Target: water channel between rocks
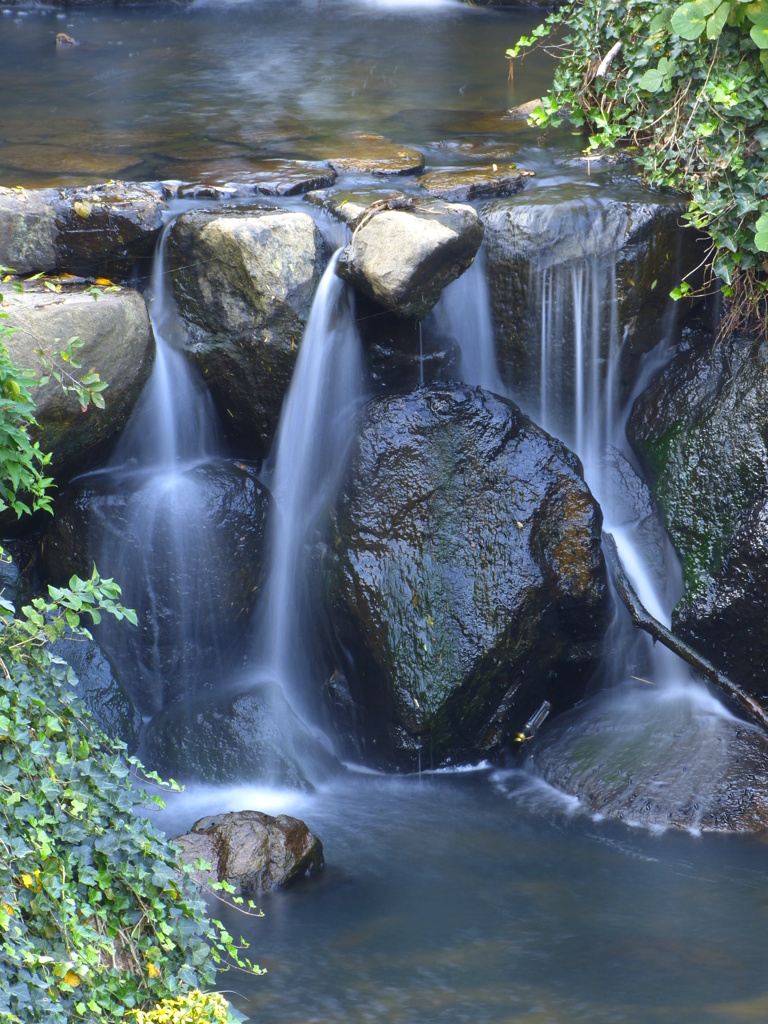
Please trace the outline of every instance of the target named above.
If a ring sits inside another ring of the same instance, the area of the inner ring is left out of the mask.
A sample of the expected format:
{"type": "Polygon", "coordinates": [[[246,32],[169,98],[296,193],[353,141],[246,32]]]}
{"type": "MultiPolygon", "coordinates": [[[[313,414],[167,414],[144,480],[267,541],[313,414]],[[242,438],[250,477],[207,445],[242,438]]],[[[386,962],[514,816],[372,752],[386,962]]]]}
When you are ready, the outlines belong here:
{"type": "MultiPolygon", "coordinates": [[[[698,834],[709,803],[713,752],[729,743],[735,720],[671,658],[661,657],[618,616],[610,630],[614,662],[604,665],[597,685],[611,689],[584,718],[565,719],[533,760],[555,780],[565,751],[571,776],[587,743],[591,758],[616,759],[615,807],[636,787],[643,799],[622,814],[630,825],[604,820],[588,802],[561,793],[528,769],[491,767],[433,772],[403,776],[356,769],[334,774],[331,744],[318,729],[308,771],[316,790],[192,783],[157,819],[173,835],[203,815],[247,808],[302,817],[323,841],[327,866],[321,877],[263,897],[264,918],[250,919],[217,907],[232,932],[245,935],[266,977],[223,976],[222,986],[237,1006],[263,1024],[459,1024],[588,1024],[764,1021],[768,1016],[764,943],[768,914],[765,838],[698,834]],[[684,832],[635,826],[656,821],[667,804],[677,807],[684,832]]],[[[546,147],[505,109],[542,93],[552,69],[546,58],[528,63],[509,91],[503,49],[540,19],[532,12],[499,14],[444,0],[307,0],[294,4],[194,2],[189,9],[101,9],[58,13],[44,8],[0,7],[0,82],[12,74],[15,97],[0,128],[0,183],[32,186],[95,182],[110,178],[245,182],[256,165],[271,160],[323,160],[346,153],[359,133],[378,132],[424,153],[428,167],[474,167],[504,157],[537,173],[529,186],[531,208],[560,199],[584,204],[588,240],[611,232],[621,203],[650,196],[622,167],[598,173],[575,158],[583,141],[565,133],[546,147]],[[64,28],[81,46],[61,53],[52,40],[64,28]]],[[[359,345],[344,285],[327,274],[318,294],[325,356],[306,334],[299,362],[271,460],[259,471],[227,463],[206,392],[173,346],[178,327],[159,256],[151,289],[160,354],[142,405],[97,483],[102,571],[116,576],[152,631],[153,613],[178,590],[177,618],[195,626],[142,660],[145,718],[180,697],[163,689],[169,679],[224,692],[229,680],[226,641],[218,646],[216,623],[237,602],[206,575],[218,556],[208,508],[231,475],[266,508],[268,483],[287,523],[270,528],[271,569],[254,612],[251,666],[258,665],[264,687],[313,672],[302,636],[307,603],[297,557],[316,525],[314,504],[331,503],[362,397],[359,345]],[[159,560],[137,549],[132,538],[154,533],[159,560]],[[319,447],[303,447],[302,420],[312,418],[319,447]]],[[[623,434],[629,401],[665,358],[664,342],[633,365],[634,392],[622,391],[626,345],[618,326],[615,265],[587,252],[580,263],[543,260],[527,284],[531,333],[542,340],[529,367],[513,367],[514,351],[496,361],[485,268],[498,236],[491,230],[472,268],[447,289],[428,323],[464,347],[462,380],[517,399],[537,422],[577,450],[636,586],[657,616],[667,620],[680,590],[679,572],[664,534],[641,537],[621,487],[633,458],[623,434]],[[524,369],[527,386],[503,385],[504,380],[524,369]],[[568,336],[574,353],[548,344],[568,336]]],[[[313,719],[313,703],[285,684],[284,731],[313,719]]],[[[352,173],[341,183],[386,196],[392,185],[414,191],[408,178],[387,182],[352,173]]],[[[334,245],[349,235],[315,208],[312,213],[334,245]]],[[[282,205],[306,210],[300,197],[282,205]]]]}

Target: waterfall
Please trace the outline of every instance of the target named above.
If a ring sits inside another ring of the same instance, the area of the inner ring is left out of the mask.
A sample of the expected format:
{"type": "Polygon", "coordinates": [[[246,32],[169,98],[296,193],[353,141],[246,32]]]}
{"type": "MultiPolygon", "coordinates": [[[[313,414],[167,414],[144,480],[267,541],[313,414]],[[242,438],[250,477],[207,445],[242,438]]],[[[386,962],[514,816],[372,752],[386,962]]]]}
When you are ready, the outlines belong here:
{"type": "Polygon", "coordinates": [[[444,289],[431,315],[438,332],[456,338],[461,350],[461,379],[467,383],[478,385],[496,394],[506,395],[507,391],[499,374],[495,352],[494,332],[490,304],[490,298],[485,269],[484,251],[482,246],[472,264],[463,274],[444,289]]]}
{"type": "Polygon", "coordinates": [[[307,696],[301,685],[302,676],[310,670],[312,647],[307,576],[307,553],[315,532],[336,496],[355,435],[363,380],[361,345],[355,324],[352,291],[336,274],[339,251],[334,254],[318,287],[299,351],[299,355],[281,413],[278,431],[266,472],[277,505],[270,532],[270,561],[267,581],[257,620],[258,626],[257,651],[261,673],[281,684],[291,702],[303,713],[309,713],[307,696]]]}
{"type": "Polygon", "coordinates": [[[120,580],[125,604],[137,610],[140,629],[128,631],[105,622],[98,637],[115,661],[125,667],[124,676],[132,680],[133,699],[144,714],[150,716],[175,700],[185,699],[198,689],[215,685],[225,670],[232,647],[226,635],[229,583],[217,533],[210,521],[210,505],[220,481],[216,467],[222,455],[212,402],[201,380],[178,348],[183,339],[183,328],[168,288],[165,252],[168,224],[158,244],[152,275],[149,306],[156,344],[156,356],[151,376],[107,467],[84,482],[97,491],[91,502],[91,545],[103,574],[120,580]]]}

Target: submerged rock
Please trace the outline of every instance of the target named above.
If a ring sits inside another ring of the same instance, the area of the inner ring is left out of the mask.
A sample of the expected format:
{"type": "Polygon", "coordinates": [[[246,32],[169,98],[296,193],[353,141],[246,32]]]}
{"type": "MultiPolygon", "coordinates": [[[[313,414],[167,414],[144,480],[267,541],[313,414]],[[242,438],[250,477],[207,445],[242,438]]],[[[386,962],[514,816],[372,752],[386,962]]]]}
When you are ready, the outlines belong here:
{"type": "Polygon", "coordinates": [[[610,365],[621,400],[627,400],[637,378],[640,358],[672,332],[676,319],[689,310],[689,303],[671,303],[668,292],[702,264],[701,236],[695,230],[681,227],[682,203],[661,197],[656,201],[624,202],[587,196],[563,199],[544,191],[492,202],[483,206],[487,268],[496,332],[497,356],[502,377],[534,408],[541,391],[542,331],[552,347],[550,371],[559,388],[557,401],[564,406],[575,392],[575,375],[584,358],[575,351],[579,337],[583,346],[597,344],[602,363],[610,365]],[[620,349],[611,354],[611,343],[620,349]]]}
{"type": "Polygon", "coordinates": [[[328,574],[340,671],[346,676],[364,727],[363,744],[368,759],[414,768],[420,747],[428,763],[443,764],[497,754],[546,699],[557,711],[578,701],[598,655],[609,606],[600,539],[601,517],[574,456],[535,425],[511,403],[469,385],[434,384],[405,395],[374,399],[367,408],[348,480],[338,502],[328,574]]]}
{"type": "Polygon", "coordinates": [[[686,687],[623,690],[605,693],[553,722],[533,743],[531,766],[550,784],[579,799],[585,811],[637,824],[707,831],[754,831],[768,828],[768,737],[759,728],[730,716],[701,687],[692,685],[686,687]]]}
{"type": "Polygon", "coordinates": [[[324,867],[323,845],[302,820],[286,815],[275,817],[256,811],[246,810],[201,818],[193,826],[191,831],[172,840],[182,849],[181,859],[188,865],[193,865],[201,858],[211,864],[211,870],[193,870],[192,879],[203,888],[211,881],[226,881],[235,887],[235,895],[248,894],[286,886],[300,878],[316,874],[324,867]]]}
{"type": "Polygon", "coordinates": [[[144,755],[148,766],[174,778],[212,783],[249,782],[308,791],[313,788],[311,780],[325,779],[340,770],[340,765],[328,749],[296,716],[276,683],[257,683],[242,691],[192,701],[181,699],[154,717],[147,727],[144,739],[144,755]]]}
{"type": "Polygon", "coordinates": [[[106,408],[101,410],[92,406],[83,412],[76,394],[66,391],[52,376],[48,383],[35,390],[36,417],[40,426],[39,438],[42,449],[52,453],[52,473],[57,477],[64,476],[93,456],[94,450],[124,427],[149,375],[154,351],[154,340],[143,296],[128,288],[102,294],[97,300],[81,286],[71,286],[59,292],[26,288],[3,310],[8,314],[7,324],[15,329],[8,342],[9,353],[16,365],[33,368],[39,375],[51,373],[34,350],[39,349],[50,352],[61,372],[69,368],[57,353],[76,335],[84,344],[75,352],[83,367],[81,375],[93,369],[110,385],[103,393],[106,408]]]}
{"type": "Polygon", "coordinates": [[[421,173],[424,169],[424,158],[421,153],[409,147],[400,145],[380,135],[364,133],[352,136],[347,140],[344,154],[339,156],[331,156],[328,162],[337,173],[354,174],[370,174],[380,176],[397,176],[421,173]]]}
{"type": "Polygon", "coordinates": [[[515,195],[523,189],[532,172],[522,172],[512,164],[500,167],[495,164],[457,170],[433,170],[419,178],[418,184],[434,197],[456,202],[466,202],[474,200],[515,195]]]}
{"type": "Polygon", "coordinates": [[[475,257],[483,238],[483,225],[472,207],[437,201],[417,204],[406,200],[410,208],[391,208],[373,206],[356,220],[353,236],[342,252],[338,268],[338,274],[380,305],[402,317],[424,317],[435,304],[443,288],[462,274],[475,257]]]}
{"type": "Polygon", "coordinates": [[[220,180],[214,183],[181,183],[172,186],[174,194],[182,198],[210,198],[219,199],[242,198],[256,195],[273,196],[291,196],[329,187],[336,181],[337,173],[329,165],[295,160],[267,160],[256,162],[245,171],[238,174],[237,180],[229,181],[220,180]]]}
{"type": "Polygon", "coordinates": [[[162,186],[154,183],[111,182],[78,188],[28,190],[0,188],[0,265],[10,267],[20,274],[60,269],[87,275],[112,273],[121,276],[127,275],[137,260],[151,256],[162,226],[165,203],[162,186]]]}
{"type": "Polygon", "coordinates": [[[104,479],[112,491],[97,490],[96,481],[65,494],[56,503],[54,522],[42,544],[42,563],[47,580],[63,585],[75,571],[89,576],[95,559],[103,576],[120,580],[123,604],[137,610],[139,629],[130,629],[106,616],[96,635],[120,673],[120,680],[144,715],[155,712],[172,701],[220,685],[221,676],[242,658],[246,624],[260,592],[265,560],[265,522],[271,498],[252,470],[243,464],[213,463],[195,467],[171,480],[126,475],[124,480],[104,479]]]}
{"type": "Polygon", "coordinates": [[[225,425],[240,436],[258,457],[268,453],[299,348],[312,300],[328,256],[322,238],[309,214],[270,209],[245,209],[214,213],[193,212],[182,215],[174,223],[168,237],[168,255],[178,306],[189,336],[189,352],[206,379],[225,425]]]}
{"type": "Polygon", "coordinates": [[[768,708],[768,443],[768,340],[732,337],[694,352],[681,352],[636,402],[628,426],[628,436],[649,473],[673,543],[682,558],[685,593],[673,615],[673,629],[768,708]]]}

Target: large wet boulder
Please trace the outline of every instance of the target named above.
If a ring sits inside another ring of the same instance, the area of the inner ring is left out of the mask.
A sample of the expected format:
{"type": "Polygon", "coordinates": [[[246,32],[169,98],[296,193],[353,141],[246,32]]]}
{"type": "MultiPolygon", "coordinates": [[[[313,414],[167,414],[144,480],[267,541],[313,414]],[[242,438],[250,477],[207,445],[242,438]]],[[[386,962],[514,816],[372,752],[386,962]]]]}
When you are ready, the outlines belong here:
{"type": "Polygon", "coordinates": [[[323,239],[309,215],[269,208],[187,213],[175,220],[168,237],[168,255],[177,302],[188,333],[189,352],[206,379],[225,425],[238,433],[257,456],[268,454],[316,288],[328,257],[323,239]]]}
{"type": "Polygon", "coordinates": [[[138,612],[138,630],[106,616],[96,633],[123,683],[143,715],[154,713],[170,702],[218,687],[222,677],[240,663],[247,645],[248,623],[264,578],[266,517],[272,499],[251,468],[242,464],[212,463],[196,466],[169,479],[149,475],[96,477],[57,499],[54,521],[42,543],[42,566],[45,578],[60,586],[74,573],[89,575],[95,561],[102,575],[120,581],[123,603],[138,612]]]}
{"type": "Polygon", "coordinates": [[[192,876],[196,883],[204,888],[212,882],[226,881],[236,889],[234,895],[249,894],[286,886],[301,878],[316,874],[324,867],[323,845],[303,821],[288,815],[271,816],[258,811],[246,810],[205,817],[196,821],[190,832],[173,839],[182,849],[181,857],[186,864],[193,865],[202,858],[211,865],[210,870],[194,870],[192,876]]]}
{"type": "Polygon", "coordinates": [[[352,238],[342,252],[338,266],[338,274],[378,304],[404,318],[423,318],[436,303],[444,287],[463,273],[475,257],[483,238],[483,225],[473,208],[466,205],[445,203],[438,200],[420,203],[405,199],[382,205],[373,204],[356,219],[352,238]]]}
{"type": "Polygon", "coordinates": [[[341,769],[340,765],[323,741],[306,727],[291,708],[278,685],[270,682],[247,683],[244,689],[215,696],[206,695],[196,700],[180,700],[155,716],[146,728],[143,753],[145,764],[167,776],[210,783],[235,783],[244,782],[309,791],[314,781],[327,778],[341,769]]]}
{"type": "Polygon", "coordinates": [[[650,475],[671,539],[682,560],[685,592],[673,615],[673,628],[741,686],[768,706],[768,427],[768,340],[734,336],[693,351],[682,351],[636,402],[628,426],[629,437],[650,475]]]}
{"type": "Polygon", "coordinates": [[[27,287],[2,308],[8,316],[7,324],[15,329],[8,342],[10,356],[16,364],[50,376],[48,383],[34,391],[41,447],[52,453],[52,474],[57,477],[65,476],[92,458],[96,449],[123,428],[148,378],[154,354],[154,339],[144,299],[138,292],[127,288],[101,294],[97,299],[82,286],[73,286],[54,292],[27,287]],[[79,376],[94,369],[109,386],[103,393],[105,410],[91,406],[83,412],[76,394],[63,388],[37,354],[36,348],[48,353],[64,377],[64,385],[71,383],[66,372],[79,376]],[[84,343],[75,353],[83,369],[77,372],[59,356],[69,340],[76,336],[84,343]]]}
{"type": "Polygon", "coordinates": [[[623,688],[602,694],[548,725],[532,743],[531,762],[533,770],[562,792],[578,798],[584,811],[638,825],[706,831],[760,831],[768,827],[768,738],[762,730],[729,714],[701,687],[690,683],[688,687],[623,688]]]}
{"type": "Polygon", "coordinates": [[[72,669],[77,677],[77,683],[73,689],[74,694],[81,698],[93,717],[95,723],[108,737],[124,742],[130,753],[136,752],[141,725],[141,715],[128,694],[119,681],[109,660],[97,642],[83,637],[65,636],[53,644],[52,651],[55,656],[64,660],[72,669]]]}
{"type": "Polygon", "coordinates": [[[338,671],[345,675],[362,725],[364,754],[374,761],[414,768],[421,749],[423,765],[468,761],[498,753],[545,701],[560,710],[580,699],[599,652],[609,606],[600,538],[601,514],[581,476],[580,463],[564,446],[537,427],[511,403],[472,386],[437,383],[401,396],[376,398],[367,407],[351,469],[338,503],[331,554],[325,565],[331,591],[338,671]]]}
{"type": "Polygon", "coordinates": [[[603,365],[610,367],[621,397],[626,401],[637,379],[640,359],[674,328],[676,318],[689,309],[687,303],[671,304],[668,293],[690,272],[701,265],[704,253],[698,232],[682,227],[683,202],[662,196],[629,202],[583,194],[563,197],[545,189],[487,203],[480,211],[486,226],[486,261],[496,332],[497,356],[502,377],[531,408],[537,408],[541,389],[542,331],[553,348],[549,356],[551,397],[567,412],[568,396],[575,393],[575,376],[584,359],[577,351],[578,345],[597,345],[603,365]],[[555,398],[551,380],[562,382],[555,398]]]}
{"type": "Polygon", "coordinates": [[[59,269],[86,275],[103,274],[127,275],[137,260],[151,256],[163,223],[163,212],[166,208],[162,185],[153,183],[112,182],[78,188],[27,190],[19,188],[0,188],[0,265],[10,267],[20,274],[59,269]]]}

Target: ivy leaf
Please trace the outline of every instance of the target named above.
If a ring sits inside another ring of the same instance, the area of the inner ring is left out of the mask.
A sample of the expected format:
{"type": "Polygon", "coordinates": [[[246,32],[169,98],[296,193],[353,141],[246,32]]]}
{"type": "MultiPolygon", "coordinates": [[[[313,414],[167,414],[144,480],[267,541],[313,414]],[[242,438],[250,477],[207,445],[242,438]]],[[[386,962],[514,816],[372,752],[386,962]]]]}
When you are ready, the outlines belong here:
{"type": "Polygon", "coordinates": [[[768,252],[768,213],[764,213],[757,221],[755,225],[755,244],[759,251],[764,252],[768,252]]]}
{"type": "Polygon", "coordinates": [[[750,37],[762,51],[768,50],[768,14],[761,16],[758,21],[754,24],[750,32],[750,37]]]}
{"type": "Polygon", "coordinates": [[[706,34],[708,39],[712,40],[716,39],[720,36],[725,25],[730,11],[730,4],[724,1],[707,21],[706,26],[706,34]]]}
{"type": "Polygon", "coordinates": [[[698,39],[705,30],[708,17],[713,14],[720,5],[719,0],[692,0],[692,2],[683,3],[673,14],[671,18],[671,26],[675,33],[683,39],[692,41],[698,39]]]}

